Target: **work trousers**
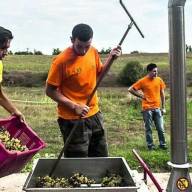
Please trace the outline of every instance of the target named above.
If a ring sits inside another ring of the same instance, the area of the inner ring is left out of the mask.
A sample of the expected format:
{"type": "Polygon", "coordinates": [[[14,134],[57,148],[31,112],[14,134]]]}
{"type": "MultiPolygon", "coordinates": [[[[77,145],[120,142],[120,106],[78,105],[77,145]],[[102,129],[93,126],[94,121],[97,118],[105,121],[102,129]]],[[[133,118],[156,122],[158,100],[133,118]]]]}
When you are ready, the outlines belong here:
{"type": "Polygon", "coordinates": [[[67,120],[60,118],[59,117],[58,122],[60,129],[60,130],[63,136],[64,143],[64,145],[71,131],[74,127],[75,126],[77,126],[75,132],[74,132],[72,137],[64,152],[64,156],[67,157],[107,157],[108,155],[108,151],[103,124],[103,118],[101,112],[98,112],[98,113],[90,117],[77,120],[67,120]]]}

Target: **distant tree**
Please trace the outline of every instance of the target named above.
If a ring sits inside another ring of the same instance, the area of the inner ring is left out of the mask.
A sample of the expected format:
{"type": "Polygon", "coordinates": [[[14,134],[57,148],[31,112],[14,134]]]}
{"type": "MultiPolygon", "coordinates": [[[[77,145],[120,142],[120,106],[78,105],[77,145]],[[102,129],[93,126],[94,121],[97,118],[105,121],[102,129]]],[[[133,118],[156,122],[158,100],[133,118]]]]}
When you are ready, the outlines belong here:
{"type": "Polygon", "coordinates": [[[44,54],[40,51],[37,51],[35,48],[33,52],[29,51],[29,48],[26,48],[26,51],[18,51],[13,54],[18,55],[42,55],[44,54]]]}
{"type": "Polygon", "coordinates": [[[139,62],[140,61],[129,61],[120,72],[118,79],[119,82],[123,85],[130,86],[134,83],[140,78],[143,76],[144,72],[143,67],[139,62]]]}
{"type": "Polygon", "coordinates": [[[57,55],[61,53],[60,49],[58,48],[54,48],[52,54],[53,55],[57,55]]]}
{"type": "Polygon", "coordinates": [[[136,51],[132,51],[131,54],[139,54],[139,51],[135,50],[136,51]]]}
{"type": "Polygon", "coordinates": [[[188,52],[189,48],[187,44],[186,45],[186,52],[188,52]]]}
{"type": "Polygon", "coordinates": [[[33,55],[33,53],[28,51],[19,51],[14,53],[16,54],[14,55],[33,55]]]}
{"type": "Polygon", "coordinates": [[[10,51],[8,51],[8,55],[13,55],[13,53],[10,49],[10,51]]]}
{"type": "Polygon", "coordinates": [[[190,44],[189,48],[189,52],[192,52],[192,48],[190,44]]]}
{"type": "Polygon", "coordinates": [[[102,48],[101,51],[98,52],[101,54],[109,54],[111,51],[112,50],[110,46],[109,48],[106,49],[102,48]]]}
{"type": "Polygon", "coordinates": [[[105,51],[103,47],[99,52],[100,54],[104,54],[105,51]]]}
{"type": "Polygon", "coordinates": [[[34,55],[42,55],[44,54],[40,51],[38,51],[34,49],[34,55]]]}
{"type": "Polygon", "coordinates": [[[186,52],[192,52],[192,46],[191,45],[187,45],[186,43],[186,52]]]}

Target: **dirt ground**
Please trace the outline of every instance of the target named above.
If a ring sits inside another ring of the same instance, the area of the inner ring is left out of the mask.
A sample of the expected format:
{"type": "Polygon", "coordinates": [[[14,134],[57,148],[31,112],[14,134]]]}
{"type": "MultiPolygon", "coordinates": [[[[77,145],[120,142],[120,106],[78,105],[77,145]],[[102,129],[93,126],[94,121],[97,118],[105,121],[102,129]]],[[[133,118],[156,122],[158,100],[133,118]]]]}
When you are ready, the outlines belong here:
{"type": "MultiPolygon", "coordinates": [[[[4,177],[0,178],[0,192],[23,192],[22,188],[27,178],[28,174],[29,173],[22,173],[18,174],[14,174],[4,177]]],[[[154,173],[155,178],[159,181],[160,187],[161,185],[163,189],[166,189],[168,180],[170,174],[168,173],[154,173]]],[[[156,192],[157,190],[150,179],[148,177],[148,183],[149,191],[152,192],[156,192]]],[[[139,174],[139,176],[142,180],[143,177],[143,174],[139,174]]]]}

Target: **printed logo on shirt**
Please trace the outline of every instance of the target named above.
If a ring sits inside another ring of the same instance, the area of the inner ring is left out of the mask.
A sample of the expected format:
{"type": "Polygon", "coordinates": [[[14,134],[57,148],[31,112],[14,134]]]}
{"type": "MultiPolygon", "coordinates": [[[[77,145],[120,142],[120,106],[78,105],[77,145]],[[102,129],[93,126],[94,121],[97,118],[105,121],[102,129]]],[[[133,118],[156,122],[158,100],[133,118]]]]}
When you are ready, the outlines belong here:
{"type": "Polygon", "coordinates": [[[76,68],[72,70],[68,70],[66,74],[67,76],[68,77],[76,75],[79,75],[81,73],[82,69],[79,67],[77,68],[76,68]]]}
{"type": "Polygon", "coordinates": [[[95,64],[93,64],[95,63],[91,64],[91,69],[95,69],[95,64]]]}

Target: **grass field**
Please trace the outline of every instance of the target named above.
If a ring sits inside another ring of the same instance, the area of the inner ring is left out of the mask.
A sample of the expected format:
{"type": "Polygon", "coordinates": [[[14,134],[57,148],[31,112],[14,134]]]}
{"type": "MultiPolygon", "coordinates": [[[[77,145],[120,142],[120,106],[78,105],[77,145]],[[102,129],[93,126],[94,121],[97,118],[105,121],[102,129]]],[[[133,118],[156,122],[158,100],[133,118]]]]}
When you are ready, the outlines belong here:
{"type": "MultiPolygon", "coordinates": [[[[49,70],[50,64],[54,56],[44,55],[10,55],[5,58],[4,63],[5,67],[4,67],[6,71],[16,70],[19,71],[23,71],[42,72],[46,72],[49,70]]],[[[160,68],[164,68],[169,70],[169,61],[168,54],[166,53],[142,53],[140,54],[131,54],[123,55],[119,58],[115,62],[112,66],[111,71],[114,73],[118,73],[123,67],[127,62],[136,60],[140,62],[144,67],[149,63],[153,62],[157,64],[160,68]]],[[[192,53],[188,53],[187,56],[187,70],[188,72],[192,72],[192,53]]],[[[106,55],[102,56],[101,57],[103,62],[105,60],[106,56],[106,55]]]]}
{"type": "MultiPolygon", "coordinates": [[[[108,145],[109,143],[110,156],[122,156],[126,158],[131,168],[138,168],[138,164],[132,153],[133,148],[137,149],[140,154],[148,164],[154,171],[167,171],[168,167],[166,163],[170,158],[170,148],[166,151],[161,151],[161,150],[150,152],[146,149],[145,139],[142,118],[140,112],[140,101],[131,98],[127,93],[127,88],[100,88],[98,92],[100,99],[102,113],[103,111],[105,122],[105,126],[107,133],[108,145]]],[[[56,121],[57,117],[55,107],[56,109],[56,105],[44,95],[44,90],[41,88],[6,87],[5,90],[18,108],[25,114],[26,120],[31,127],[38,133],[40,137],[44,139],[48,145],[45,149],[41,151],[39,155],[43,157],[46,156],[57,156],[59,153],[63,145],[62,138],[56,121]]],[[[188,137],[190,146],[191,146],[192,126],[192,102],[188,101],[188,123],[188,137]]],[[[167,114],[165,117],[166,136],[169,147],[170,141],[170,120],[169,103],[167,103],[167,114]]],[[[154,128],[153,134],[155,143],[158,145],[157,133],[154,128]]],[[[8,114],[1,108],[0,112],[2,117],[6,117],[8,114]]],[[[192,156],[192,154],[190,150],[190,160],[192,156]]]]}
{"type": "MultiPolygon", "coordinates": [[[[153,171],[168,171],[167,161],[170,160],[170,105],[169,88],[166,92],[167,104],[166,102],[167,113],[165,116],[166,137],[169,147],[167,151],[158,150],[156,151],[148,151],[146,148],[144,131],[142,117],[140,111],[140,101],[129,95],[126,87],[100,87],[98,93],[100,100],[100,107],[104,117],[104,124],[106,129],[108,142],[109,146],[110,156],[124,156],[132,169],[139,169],[139,164],[132,153],[132,149],[135,148],[153,171]]],[[[48,145],[45,149],[40,152],[35,158],[40,156],[42,157],[57,156],[63,146],[63,143],[61,135],[59,131],[57,123],[56,104],[47,97],[45,95],[43,87],[34,87],[30,88],[24,87],[4,87],[6,94],[12,99],[14,104],[24,113],[27,123],[38,133],[40,137],[44,139],[48,145]]],[[[38,71],[44,72],[48,71],[52,56],[8,56],[4,63],[5,63],[5,70],[38,71]]],[[[114,63],[112,69],[116,74],[128,60],[139,60],[144,65],[150,62],[156,62],[163,68],[168,70],[168,59],[167,54],[142,54],[138,55],[133,55],[123,56],[114,63]]],[[[192,90],[189,86],[188,91],[187,115],[188,127],[188,147],[192,145],[192,90]]],[[[191,55],[188,55],[187,68],[192,71],[191,55]]],[[[0,117],[6,117],[9,115],[0,107],[0,117]]],[[[158,139],[156,130],[154,128],[153,133],[155,142],[158,146],[158,139]]],[[[189,160],[192,160],[192,152],[189,147],[189,160]]],[[[25,170],[28,170],[32,167],[30,163],[25,170]]]]}

